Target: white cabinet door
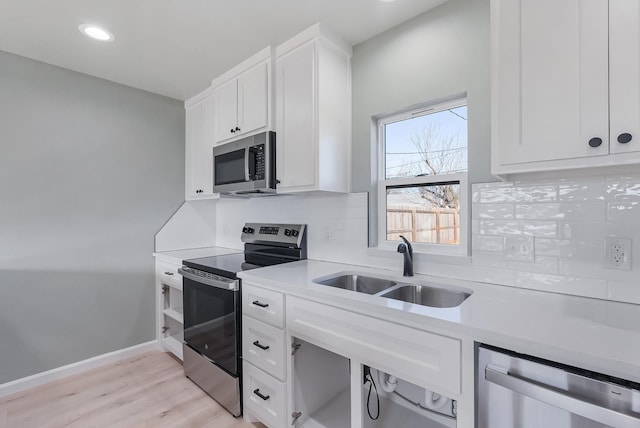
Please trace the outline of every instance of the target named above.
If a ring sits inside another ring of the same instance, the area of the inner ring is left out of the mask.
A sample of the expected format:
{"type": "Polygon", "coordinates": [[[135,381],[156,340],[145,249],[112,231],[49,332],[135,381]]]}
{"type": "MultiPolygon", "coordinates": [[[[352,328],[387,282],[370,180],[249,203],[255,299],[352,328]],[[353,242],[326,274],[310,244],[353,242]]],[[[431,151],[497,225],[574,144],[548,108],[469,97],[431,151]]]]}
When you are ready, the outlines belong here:
{"type": "Polygon", "coordinates": [[[212,149],[214,144],[213,133],[213,124],[215,108],[214,98],[210,97],[186,110],[186,143],[185,147],[186,167],[186,192],[185,196],[187,200],[198,199],[213,196],[212,149]]]}
{"type": "Polygon", "coordinates": [[[608,0],[564,0],[494,0],[492,4],[494,61],[494,119],[493,137],[497,142],[501,165],[605,155],[609,152],[608,70],[608,0]]]}
{"type": "Polygon", "coordinates": [[[609,3],[610,35],[610,140],[610,153],[620,153],[640,151],[640,2],[636,0],[614,0],[609,3]]]}
{"type": "Polygon", "coordinates": [[[234,137],[237,133],[238,121],[237,122],[238,108],[238,92],[237,79],[233,79],[228,82],[221,85],[214,90],[215,110],[214,130],[215,134],[215,143],[234,137]]]}
{"type": "Polygon", "coordinates": [[[316,43],[310,42],[277,59],[276,64],[276,106],[277,164],[276,169],[279,181],[278,190],[304,186],[314,186],[316,179],[316,169],[317,161],[316,157],[315,100],[315,55],[316,43]]]}
{"type": "Polygon", "coordinates": [[[244,134],[267,126],[268,96],[268,63],[262,63],[238,77],[238,126],[240,129],[239,133],[244,134]]]}

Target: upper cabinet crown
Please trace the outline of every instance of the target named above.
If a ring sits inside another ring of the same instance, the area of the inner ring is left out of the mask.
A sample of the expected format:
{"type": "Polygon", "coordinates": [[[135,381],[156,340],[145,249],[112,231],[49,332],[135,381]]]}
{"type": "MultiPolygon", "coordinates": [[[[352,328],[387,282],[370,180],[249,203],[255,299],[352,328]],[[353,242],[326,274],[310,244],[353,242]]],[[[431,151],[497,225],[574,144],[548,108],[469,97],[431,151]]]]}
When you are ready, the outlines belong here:
{"type": "Polygon", "coordinates": [[[491,0],[492,38],[492,171],[495,175],[635,163],[640,162],[640,3],[636,0],[491,0]]]}
{"type": "Polygon", "coordinates": [[[351,140],[351,47],[321,25],[317,24],[276,48],[275,84],[276,150],[276,171],[278,182],[278,193],[320,191],[349,192],[350,186],[351,140]]]}
{"type": "Polygon", "coordinates": [[[214,141],[218,143],[259,131],[272,129],[271,123],[272,107],[271,103],[272,57],[272,48],[268,47],[212,82],[214,89],[214,141]]]}

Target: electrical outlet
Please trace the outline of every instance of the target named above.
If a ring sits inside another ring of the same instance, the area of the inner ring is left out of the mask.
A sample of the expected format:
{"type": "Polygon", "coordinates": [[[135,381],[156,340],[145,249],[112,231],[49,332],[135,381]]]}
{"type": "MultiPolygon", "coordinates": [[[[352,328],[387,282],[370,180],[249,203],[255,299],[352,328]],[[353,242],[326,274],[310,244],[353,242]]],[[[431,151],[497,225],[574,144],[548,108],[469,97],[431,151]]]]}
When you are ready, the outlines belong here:
{"type": "Polygon", "coordinates": [[[631,256],[632,242],[631,238],[605,237],[605,264],[608,268],[624,270],[631,270],[631,256]]]}
{"type": "Polygon", "coordinates": [[[522,237],[505,237],[504,254],[504,259],[509,261],[530,262],[535,262],[534,238],[531,236],[524,236],[522,237]]]}

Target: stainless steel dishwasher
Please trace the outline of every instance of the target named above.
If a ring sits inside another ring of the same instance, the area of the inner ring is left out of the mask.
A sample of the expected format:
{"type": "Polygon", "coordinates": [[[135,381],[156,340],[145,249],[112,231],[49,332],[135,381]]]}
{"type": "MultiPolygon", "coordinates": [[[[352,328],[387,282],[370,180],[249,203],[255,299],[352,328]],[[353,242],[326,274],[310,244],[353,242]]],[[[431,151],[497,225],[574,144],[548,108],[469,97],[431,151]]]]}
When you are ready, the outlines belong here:
{"type": "Polygon", "coordinates": [[[500,349],[480,344],[477,355],[476,380],[476,428],[601,428],[605,427],[626,428],[640,428],[640,384],[500,349]]]}

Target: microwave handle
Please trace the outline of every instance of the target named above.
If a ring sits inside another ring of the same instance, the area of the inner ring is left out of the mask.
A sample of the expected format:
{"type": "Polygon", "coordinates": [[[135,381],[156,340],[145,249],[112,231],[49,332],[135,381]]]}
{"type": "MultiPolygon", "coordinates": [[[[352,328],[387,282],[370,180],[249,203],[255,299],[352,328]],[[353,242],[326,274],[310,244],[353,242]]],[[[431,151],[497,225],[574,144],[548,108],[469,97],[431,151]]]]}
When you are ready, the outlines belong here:
{"type": "Polygon", "coordinates": [[[246,148],[245,149],[245,157],[244,161],[245,171],[245,180],[246,182],[250,181],[249,161],[250,155],[249,157],[250,148],[248,147],[246,148]]]}

